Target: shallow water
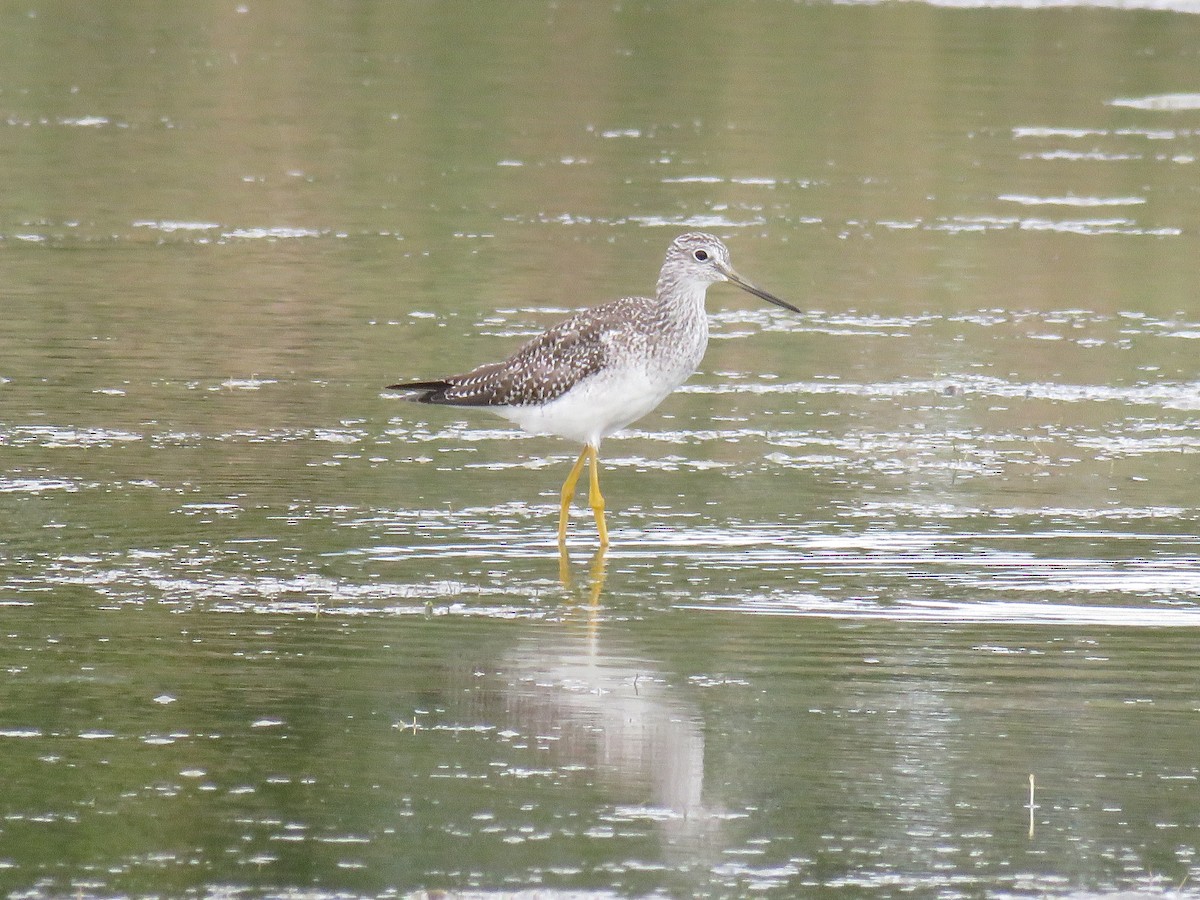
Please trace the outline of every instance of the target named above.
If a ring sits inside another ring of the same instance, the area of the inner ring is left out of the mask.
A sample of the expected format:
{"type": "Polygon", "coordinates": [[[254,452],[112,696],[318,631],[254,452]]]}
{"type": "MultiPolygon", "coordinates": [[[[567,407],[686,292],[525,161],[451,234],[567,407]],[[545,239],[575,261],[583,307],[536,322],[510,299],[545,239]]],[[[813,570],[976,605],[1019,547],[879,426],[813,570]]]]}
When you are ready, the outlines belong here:
{"type": "Polygon", "coordinates": [[[255,4],[55,8],[34,3],[0,12],[0,159],[10,182],[0,221],[5,328],[0,331],[0,753],[0,888],[7,897],[378,897],[442,890],[474,896],[1091,896],[1123,891],[1189,896],[1200,877],[1200,681],[1194,654],[1200,634],[1200,311],[1196,303],[1200,22],[1189,5],[864,4],[509,5],[471,13],[433,3],[308,9],[255,4]],[[650,288],[668,240],[688,227],[721,233],[741,273],[807,310],[795,317],[717,285],[709,293],[713,338],[701,371],[662,407],[601,448],[613,546],[599,555],[589,512],[575,509],[566,560],[555,545],[558,486],[579,449],[484,416],[402,403],[381,387],[494,359],[574,307],[650,288]]]}

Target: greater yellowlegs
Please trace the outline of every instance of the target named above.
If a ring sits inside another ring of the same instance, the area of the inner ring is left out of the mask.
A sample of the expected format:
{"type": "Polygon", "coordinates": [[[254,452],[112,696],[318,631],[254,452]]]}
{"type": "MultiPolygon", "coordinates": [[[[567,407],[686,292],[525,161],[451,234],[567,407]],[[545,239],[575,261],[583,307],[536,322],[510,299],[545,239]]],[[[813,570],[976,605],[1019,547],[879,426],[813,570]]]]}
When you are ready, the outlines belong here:
{"type": "Polygon", "coordinates": [[[670,243],[657,283],[655,296],[625,298],[575,313],[525,344],[505,361],[479,366],[467,373],[434,380],[392,384],[387,389],[406,392],[406,399],[433,404],[486,408],[532,432],[558,435],[585,444],[562,488],[558,540],[565,545],[570,503],[585,462],[590,467],[589,503],[595,516],[601,547],[609,544],[600,489],[598,451],[602,439],[647,414],[696,370],[708,342],[708,324],[704,303],[708,285],[727,280],[765,301],[798,313],[800,309],[745,281],[732,268],[727,248],[717,237],[703,233],[685,233],[670,243]]]}

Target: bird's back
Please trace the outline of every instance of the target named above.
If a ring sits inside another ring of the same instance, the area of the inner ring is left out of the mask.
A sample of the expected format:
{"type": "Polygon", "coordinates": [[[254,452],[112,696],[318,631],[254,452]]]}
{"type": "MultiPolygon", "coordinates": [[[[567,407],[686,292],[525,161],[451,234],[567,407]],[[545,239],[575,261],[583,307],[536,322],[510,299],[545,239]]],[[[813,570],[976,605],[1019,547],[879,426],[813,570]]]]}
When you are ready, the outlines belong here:
{"type": "Polygon", "coordinates": [[[679,326],[657,300],[644,297],[631,297],[580,310],[528,341],[507,359],[439,380],[396,385],[392,388],[420,393],[413,398],[426,403],[487,407],[515,407],[547,404],[601,373],[612,375],[619,370],[635,369],[671,382],[668,392],[691,373],[703,352],[707,336],[706,321],[701,320],[703,335],[688,334],[696,329],[679,326]],[[677,352],[690,339],[693,352],[677,352]]]}

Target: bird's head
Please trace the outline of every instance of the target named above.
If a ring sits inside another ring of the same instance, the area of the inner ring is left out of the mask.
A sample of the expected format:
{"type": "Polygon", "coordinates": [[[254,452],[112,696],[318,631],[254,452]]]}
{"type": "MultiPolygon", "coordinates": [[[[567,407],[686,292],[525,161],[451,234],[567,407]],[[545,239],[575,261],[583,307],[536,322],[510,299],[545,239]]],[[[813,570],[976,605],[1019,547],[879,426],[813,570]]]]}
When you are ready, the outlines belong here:
{"type": "Polygon", "coordinates": [[[685,284],[704,284],[727,281],[768,302],[800,314],[800,309],[753,285],[738,275],[731,265],[728,249],[720,239],[713,235],[701,232],[689,232],[676,237],[668,249],[659,284],[660,293],[673,287],[685,284]]]}

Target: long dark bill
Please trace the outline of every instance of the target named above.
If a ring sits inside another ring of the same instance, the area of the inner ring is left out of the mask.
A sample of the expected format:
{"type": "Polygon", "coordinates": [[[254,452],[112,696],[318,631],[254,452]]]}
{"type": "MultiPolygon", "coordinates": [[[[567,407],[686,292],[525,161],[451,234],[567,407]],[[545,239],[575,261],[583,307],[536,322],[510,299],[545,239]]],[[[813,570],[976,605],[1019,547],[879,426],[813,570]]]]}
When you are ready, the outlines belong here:
{"type": "Polygon", "coordinates": [[[730,282],[738,286],[744,290],[770,303],[797,313],[802,313],[803,311],[789,303],[761,289],[746,281],[731,269],[725,269],[724,273],[730,282]]]}

